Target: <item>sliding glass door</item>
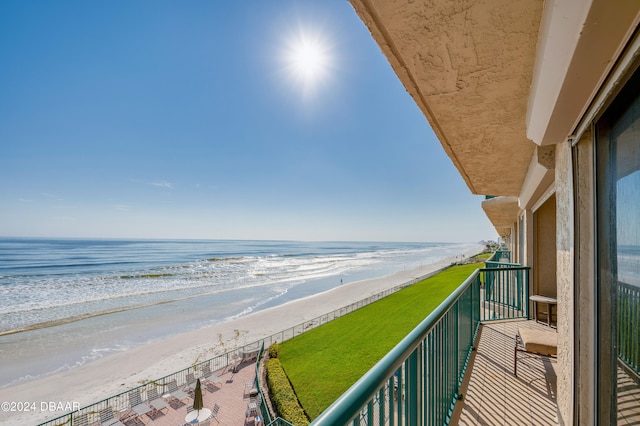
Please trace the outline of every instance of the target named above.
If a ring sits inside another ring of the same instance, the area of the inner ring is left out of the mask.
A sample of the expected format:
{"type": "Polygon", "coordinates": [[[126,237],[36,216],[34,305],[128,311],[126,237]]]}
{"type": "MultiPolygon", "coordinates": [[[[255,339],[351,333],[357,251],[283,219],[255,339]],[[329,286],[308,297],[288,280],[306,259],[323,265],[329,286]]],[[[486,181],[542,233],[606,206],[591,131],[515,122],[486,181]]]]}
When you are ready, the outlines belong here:
{"type": "Polygon", "coordinates": [[[637,71],[635,76],[627,83],[596,125],[596,162],[597,292],[596,296],[597,304],[597,416],[600,424],[640,424],[640,76],[637,71]]]}

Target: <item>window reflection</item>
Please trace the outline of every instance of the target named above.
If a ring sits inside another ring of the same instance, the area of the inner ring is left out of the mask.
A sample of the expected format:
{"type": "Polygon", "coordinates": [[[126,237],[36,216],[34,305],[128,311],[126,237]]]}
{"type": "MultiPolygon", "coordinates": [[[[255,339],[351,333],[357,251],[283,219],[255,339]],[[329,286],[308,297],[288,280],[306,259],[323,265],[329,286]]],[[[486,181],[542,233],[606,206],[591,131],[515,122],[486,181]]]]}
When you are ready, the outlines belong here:
{"type": "Polygon", "coordinates": [[[611,141],[615,154],[613,158],[616,164],[612,167],[615,171],[615,203],[612,207],[615,212],[615,246],[610,248],[615,251],[615,266],[611,272],[616,275],[611,282],[617,285],[615,301],[616,305],[612,311],[617,317],[617,337],[612,343],[616,346],[613,352],[617,354],[617,372],[616,399],[618,424],[637,424],[640,419],[640,100],[635,100],[632,104],[614,124],[611,133],[611,141]]]}

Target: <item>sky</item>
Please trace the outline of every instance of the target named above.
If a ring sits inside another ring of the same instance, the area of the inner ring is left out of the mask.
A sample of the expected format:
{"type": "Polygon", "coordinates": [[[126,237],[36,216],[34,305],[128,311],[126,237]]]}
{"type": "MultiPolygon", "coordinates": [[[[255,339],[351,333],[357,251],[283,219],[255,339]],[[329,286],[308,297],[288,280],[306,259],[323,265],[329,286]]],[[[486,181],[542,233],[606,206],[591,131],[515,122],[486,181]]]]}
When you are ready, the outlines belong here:
{"type": "Polygon", "coordinates": [[[400,82],[362,21],[346,0],[262,1],[223,2],[211,1],[115,0],[106,2],[2,0],[0,8],[0,236],[106,238],[172,238],[379,241],[431,241],[474,242],[498,237],[481,208],[482,197],[472,195],[429,127],[429,123],[400,82]]]}

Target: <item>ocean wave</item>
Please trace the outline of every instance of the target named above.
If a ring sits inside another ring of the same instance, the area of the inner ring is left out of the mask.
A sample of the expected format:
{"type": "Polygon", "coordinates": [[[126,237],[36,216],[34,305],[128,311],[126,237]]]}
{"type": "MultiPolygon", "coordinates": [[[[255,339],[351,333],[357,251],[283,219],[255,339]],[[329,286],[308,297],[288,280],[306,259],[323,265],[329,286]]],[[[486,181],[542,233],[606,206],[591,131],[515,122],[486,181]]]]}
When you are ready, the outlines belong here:
{"type": "MultiPolygon", "coordinates": [[[[216,242],[216,254],[202,250],[205,245],[197,245],[190,256],[200,257],[186,262],[170,262],[171,253],[164,245],[162,250],[154,249],[151,258],[137,264],[137,268],[113,269],[113,265],[129,263],[102,259],[93,259],[96,265],[102,265],[98,270],[88,273],[81,270],[62,274],[37,275],[15,274],[0,277],[0,313],[4,318],[0,331],[14,330],[106,312],[135,308],[157,303],[164,303],[205,294],[281,284],[286,288],[303,283],[373,268],[401,269],[419,262],[429,263],[465,249],[465,244],[365,244],[287,243],[251,244],[244,242],[240,245],[248,248],[243,255],[233,243],[229,250],[221,250],[222,244],[216,242]],[[166,259],[157,253],[165,253],[166,259]],[[264,252],[270,248],[275,252],[264,252]]],[[[137,255],[142,248],[138,244],[133,252],[118,254],[118,261],[137,255]]],[[[186,249],[172,243],[177,258],[186,257],[186,249]]],[[[61,256],[59,263],[49,266],[63,268],[69,256],[61,256]]],[[[111,251],[118,245],[109,245],[111,251]]]]}

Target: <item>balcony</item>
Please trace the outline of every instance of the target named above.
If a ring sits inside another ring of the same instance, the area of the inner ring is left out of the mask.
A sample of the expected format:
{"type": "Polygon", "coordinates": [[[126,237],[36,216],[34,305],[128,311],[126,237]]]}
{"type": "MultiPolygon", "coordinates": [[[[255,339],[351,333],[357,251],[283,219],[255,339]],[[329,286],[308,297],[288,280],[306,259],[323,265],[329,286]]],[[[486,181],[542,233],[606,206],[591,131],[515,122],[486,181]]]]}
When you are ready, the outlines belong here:
{"type": "Polygon", "coordinates": [[[519,357],[518,366],[518,377],[513,376],[515,335],[518,328],[549,329],[545,326],[530,320],[484,322],[481,326],[476,350],[471,358],[468,375],[461,391],[464,397],[456,406],[452,418],[451,424],[471,425],[525,424],[548,425],[557,425],[556,376],[556,359],[538,356],[519,357]]]}
{"type": "Polygon", "coordinates": [[[498,260],[494,255],[486,268],[475,272],[430,315],[385,357],[314,421],[311,425],[403,425],[482,424],[558,424],[557,417],[555,359],[519,356],[519,377],[513,375],[515,336],[518,328],[549,328],[528,319],[529,268],[509,263],[508,253],[501,253],[498,260]]]}

